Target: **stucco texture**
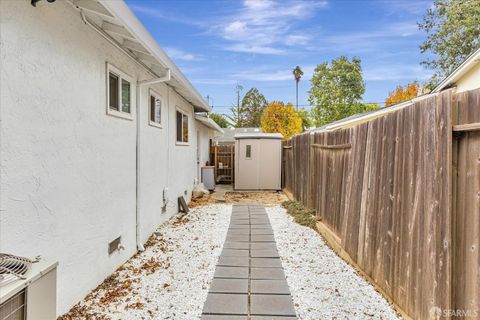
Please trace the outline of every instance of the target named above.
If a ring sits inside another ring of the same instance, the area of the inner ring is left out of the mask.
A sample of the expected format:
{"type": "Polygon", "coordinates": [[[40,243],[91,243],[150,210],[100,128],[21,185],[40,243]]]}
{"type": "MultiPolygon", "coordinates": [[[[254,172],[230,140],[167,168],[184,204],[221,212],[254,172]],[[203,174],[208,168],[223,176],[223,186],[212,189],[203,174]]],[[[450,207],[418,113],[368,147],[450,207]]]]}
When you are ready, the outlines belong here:
{"type": "Polygon", "coordinates": [[[0,226],[0,251],[25,256],[45,255],[58,259],[57,314],[64,313],[113,271],[136,252],[136,210],[139,206],[141,238],[144,242],[157,226],[177,211],[177,197],[187,191],[188,199],[196,177],[196,122],[193,117],[193,107],[165,84],[158,84],[154,86],[166,102],[162,111],[164,122],[162,128],[150,126],[148,120],[148,88],[142,88],[139,93],[138,116],[135,103],[132,107],[133,121],[115,117],[106,114],[106,61],[139,81],[153,77],[141,67],[82,22],[79,12],[65,1],[39,2],[36,9],[27,1],[8,1],[0,0],[0,135],[1,139],[0,226]],[[177,146],[175,142],[175,111],[177,107],[189,114],[190,146],[177,146]],[[109,255],[107,251],[108,243],[120,235],[124,249],[109,255]],[[161,210],[164,205],[162,194],[164,187],[169,187],[170,202],[166,205],[166,213],[161,210]],[[137,177],[137,125],[139,142],[138,173],[137,177]],[[139,196],[137,202],[137,179],[139,196]]]}

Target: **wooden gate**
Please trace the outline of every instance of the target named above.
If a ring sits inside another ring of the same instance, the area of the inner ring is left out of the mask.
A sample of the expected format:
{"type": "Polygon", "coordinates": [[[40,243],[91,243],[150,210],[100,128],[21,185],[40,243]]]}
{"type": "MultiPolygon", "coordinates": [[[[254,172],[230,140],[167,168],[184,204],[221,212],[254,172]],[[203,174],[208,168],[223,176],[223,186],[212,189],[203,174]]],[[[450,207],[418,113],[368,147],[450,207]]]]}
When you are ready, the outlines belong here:
{"type": "Polygon", "coordinates": [[[230,184],[234,184],[235,172],[234,168],[235,160],[235,145],[218,145],[211,148],[211,157],[213,164],[215,168],[215,177],[216,183],[230,184]]]}
{"type": "Polygon", "coordinates": [[[454,151],[454,186],[455,193],[454,205],[455,215],[454,213],[455,237],[456,241],[454,249],[455,253],[454,276],[453,282],[455,290],[454,309],[464,313],[460,318],[471,319],[480,319],[480,313],[480,107],[480,89],[469,93],[458,93],[457,98],[458,111],[454,133],[455,140],[453,145],[454,151]]]}

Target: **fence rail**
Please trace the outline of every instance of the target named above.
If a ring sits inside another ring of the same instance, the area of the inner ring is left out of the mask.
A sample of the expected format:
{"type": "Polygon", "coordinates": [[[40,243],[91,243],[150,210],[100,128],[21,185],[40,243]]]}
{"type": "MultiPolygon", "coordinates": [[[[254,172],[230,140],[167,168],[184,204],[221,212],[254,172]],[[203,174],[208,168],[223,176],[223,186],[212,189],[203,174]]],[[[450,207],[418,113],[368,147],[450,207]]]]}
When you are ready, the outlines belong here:
{"type": "Polygon", "coordinates": [[[480,89],[456,95],[450,90],[419,101],[413,105],[352,127],[329,132],[316,132],[299,135],[284,143],[284,186],[296,199],[317,212],[318,217],[340,240],[340,244],[350,257],[406,314],[415,319],[434,319],[433,308],[470,310],[472,319],[480,319],[480,164],[480,131],[474,131],[461,134],[452,131],[453,126],[480,122],[480,89]]]}

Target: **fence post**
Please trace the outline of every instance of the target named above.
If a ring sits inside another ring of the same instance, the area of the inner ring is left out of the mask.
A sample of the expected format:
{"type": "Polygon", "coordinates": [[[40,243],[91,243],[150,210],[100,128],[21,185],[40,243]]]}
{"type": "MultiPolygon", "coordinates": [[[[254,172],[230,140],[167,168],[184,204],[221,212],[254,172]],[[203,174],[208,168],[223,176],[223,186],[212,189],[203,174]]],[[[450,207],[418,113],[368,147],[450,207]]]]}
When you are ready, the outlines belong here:
{"type": "Polygon", "coordinates": [[[315,135],[314,132],[310,132],[312,133],[309,133],[308,146],[309,157],[308,170],[308,183],[309,181],[308,187],[309,185],[307,192],[307,207],[313,209],[315,208],[313,196],[313,193],[315,178],[314,166],[315,154],[313,146],[314,142],[315,135]]]}

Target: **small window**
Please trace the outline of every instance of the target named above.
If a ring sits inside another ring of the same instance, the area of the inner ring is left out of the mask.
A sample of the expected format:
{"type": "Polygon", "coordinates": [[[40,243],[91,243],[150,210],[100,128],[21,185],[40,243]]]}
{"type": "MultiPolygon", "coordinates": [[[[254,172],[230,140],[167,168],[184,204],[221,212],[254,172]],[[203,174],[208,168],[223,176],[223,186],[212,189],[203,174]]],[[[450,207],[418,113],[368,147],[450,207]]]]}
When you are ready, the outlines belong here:
{"type": "Polygon", "coordinates": [[[109,74],[109,108],[114,110],[119,111],[119,99],[118,101],[119,93],[119,84],[118,86],[119,81],[119,77],[111,72],[109,74]]]}
{"type": "Polygon", "coordinates": [[[152,91],[150,93],[149,106],[149,110],[150,116],[149,121],[151,125],[159,127],[161,126],[162,110],[162,101],[159,95],[152,91]]]}
{"type": "Polygon", "coordinates": [[[122,112],[129,113],[130,113],[131,93],[130,95],[131,86],[130,82],[126,81],[127,80],[122,79],[122,112]]]}
{"type": "Polygon", "coordinates": [[[182,112],[177,110],[176,115],[176,126],[177,124],[176,133],[177,143],[188,143],[189,134],[188,129],[188,116],[182,112]]]}
{"type": "Polygon", "coordinates": [[[246,159],[251,159],[251,145],[246,145],[246,159]]]}
{"type": "Polygon", "coordinates": [[[107,64],[107,85],[108,91],[107,95],[108,99],[107,108],[107,114],[113,115],[129,119],[132,119],[132,112],[131,112],[133,97],[132,85],[133,81],[130,77],[122,72],[111,65],[107,64]]]}

